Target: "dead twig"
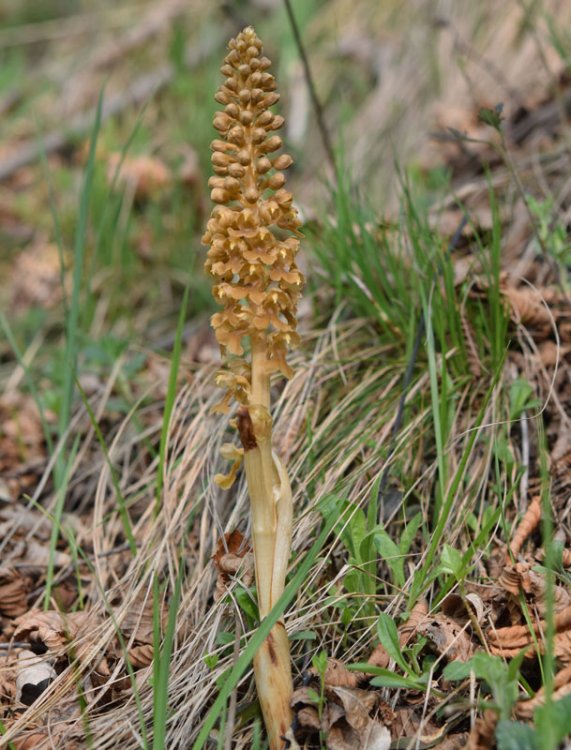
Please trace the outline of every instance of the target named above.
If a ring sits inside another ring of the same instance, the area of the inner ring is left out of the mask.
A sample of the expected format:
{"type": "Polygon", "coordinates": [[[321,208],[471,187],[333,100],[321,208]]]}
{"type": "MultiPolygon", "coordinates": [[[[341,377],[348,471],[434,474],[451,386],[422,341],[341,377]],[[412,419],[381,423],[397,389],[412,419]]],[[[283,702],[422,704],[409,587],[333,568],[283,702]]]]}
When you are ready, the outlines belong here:
{"type": "Polygon", "coordinates": [[[309,62],[296,19],[291,5],[290,0],[284,0],[285,7],[292,30],[297,48],[301,59],[308,88],[315,111],[319,129],[328,160],[335,176],[338,177],[338,173],[332,141],[325,120],[323,107],[317,93],[309,62]]]}

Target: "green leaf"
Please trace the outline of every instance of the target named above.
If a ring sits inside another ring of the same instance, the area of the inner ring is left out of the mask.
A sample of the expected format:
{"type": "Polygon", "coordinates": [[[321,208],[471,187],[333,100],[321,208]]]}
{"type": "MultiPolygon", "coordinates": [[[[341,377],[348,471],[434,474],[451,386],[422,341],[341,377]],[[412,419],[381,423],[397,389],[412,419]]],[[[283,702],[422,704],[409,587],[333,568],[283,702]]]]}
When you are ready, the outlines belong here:
{"type": "Polygon", "coordinates": [[[461,579],[463,568],[462,556],[460,552],[448,544],[444,544],[441,556],[439,571],[451,574],[457,579],[461,579]]]}
{"type": "Polygon", "coordinates": [[[418,678],[405,677],[397,674],[390,670],[367,663],[360,662],[348,665],[348,669],[352,671],[358,671],[373,675],[373,679],[371,680],[371,684],[381,687],[390,687],[419,690],[423,690],[426,686],[428,674],[418,678]]]}
{"type": "Polygon", "coordinates": [[[328,659],[326,651],[320,651],[312,657],[312,664],[314,668],[322,678],[325,673],[327,669],[328,659]]]}
{"type": "Polygon", "coordinates": [[[423,514],[419,512],[409,520],[401,535],[399,543],[399,549],[402,555],[406,555],[410,550],[410,549],[423,520],[423,514]]]}
{"type": "Polygon", "coordinates": [[[519,654],[512,659],[511,660],[508,666],[507,673],[507,677],[509,681],[516,682],[518,681],[520,668],[526,653],[526,649],[522,648],[519,654]]]}
{"type": "Polygon", "coordinates": [[[306,693],[309,700],[313,702],[314,703],[319,704],[321,701],[320,695],[312,688],[308,688],[306,693]]]}
{"type": "Polygon", "coordinates": [[[290,635],[290,641],[302,641],[317,640],[317,632],[310,630],[304,630],[302,631],[295,632],[290,635]]]}
{"type": "Polygon", "coordinates": [[[502,126],[501,124],[503,119],[502,114],[503,108],[503,104],[499,103],[492,109],[486,108],[482,108],[479,113],[479,119],[495,129],[500,133],[502,126]]]}
{"type": "Polygon", "coordinates": [[[215,654],[204,655],[203,660],[206,666],[210,669],[214,669],[219,661],[219,655],[215,654]]]}
{"type": "Polygon", "coordinates": [[[443,676],[446,680],[457,681],[466,679],[471,674],[471,665],[470,661],[467,662],[453,661],[446,665],[443,671],[443,676]]]}
{"type": "Polygon", "coordinates": [[[236,637],[234,633],[225,631],[220,631],[216,636],[216,641],[217,645],[226,645],[233,644],[236,637]]]}
{"type": "Polygon", "coordinates": [[[386,674],[377,676],[371,679],[370,684],[377,687],[386,687],[398,689],[404,689],[421,690],[425,688],[425,684],[417,680],[405,677],[397,674],[389,670],[385,670],[386,674]]]}
{"type": "Polygon", "coordinates": [[[341,536],[347,548],[360,564],[362,561],[360,553],[361,551],[361,544],[367,535],[366,520],[364,512],[353,503],[349,503],[346,513],[350,520],[341,536]]]}
{"type": "Polygon", "coordinates": [[[534,729],[527,725],[519,722],[514,722],[506,720],[499,720],[496,730],[497,750],[540,750],[537,735],[534,729]]]}
{"type": "Polygon", "coordinates": [[[385,613],[380,613],[377,623],[377,634],[381,643],[391,658],[407,673],[409,668],[402,654],[396,625],[392,617],[385,613]]]}
{"type": "Polygon", "coordinates": [[[254,621],[259,620],[258,608],[256,602],[253,600],[251,591],[239,585],[236,588],[234,593],[235,599],[241,609],[254,621]]]}
{"type": "MultiPolygon", "coordinates": [[[[352,567],[346,574],[343,579],[343,584],[348,593],[357,595],[365,593],[363,590],[362,581],[362,575],[360,571],[352,567]]],[[[357,563],[353,558],[349,558],[349,565],[353,566],[357,563]]]]}
{"type": "Polygon", "coordinates": [[[568,695],[560,700],[548,703],[537,708],[534,715],[535,724],[540,737],[544,743],[548,736],[555,746],[560,743],[564,738],[571,734],[571,695],[568,695]]]}
{"type": "Polygon", "coordinates": [[[317,505],[317,509],[323,516],[326,522],[335,516],[339,517],[342,512],[343,500],[337,496],[330,494],[332,495],[327,495],[320,499],[317,505]]]}
{"type": "Polygon", "coordinates": [[[443,673],[446,678],[452,680],[465,679],[472,671],[477,679],[485,681],[491,689],[496,703],[500,709],[501,716],[505,719],[509,716],[514,703],[517,699],[518,689],[517,679],[519,670],[515,667],[510,673],[510,669],[501,658],[483,653],[477,653],[472,659],[463,664],[459,662],[452,662],[444,669],[443,673]]]}
{"type": "Polygon", "coordinates": [[[389,567],[393,575],[395,585],[401,588],[404,586],[404,561],[403,554],[400,549],[384,530],[379,530],[374,535],[374,543],[380,555],[389,567]]]}

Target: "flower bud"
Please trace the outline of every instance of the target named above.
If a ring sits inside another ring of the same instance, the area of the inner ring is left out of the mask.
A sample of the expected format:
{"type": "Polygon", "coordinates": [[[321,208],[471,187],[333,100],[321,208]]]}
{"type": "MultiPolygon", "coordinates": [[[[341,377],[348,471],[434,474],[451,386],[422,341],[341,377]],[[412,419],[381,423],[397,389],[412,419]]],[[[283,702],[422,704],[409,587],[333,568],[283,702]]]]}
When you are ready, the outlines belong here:
{"type": "Polygon", "coordinates": [[[276,170],[281,170],[289,168],[292,164],[293,160],[290,155],[286,154],[281,154],[273,160],[272,165],[276,170]]]}
{"type": "Polygon", "coordinates": [[[280,137],[276,135],[277,136],[272,136],[265,141],[261,146],[261,150],[268,153],[278,150],[282,145],[282,141],[280,137]]]}

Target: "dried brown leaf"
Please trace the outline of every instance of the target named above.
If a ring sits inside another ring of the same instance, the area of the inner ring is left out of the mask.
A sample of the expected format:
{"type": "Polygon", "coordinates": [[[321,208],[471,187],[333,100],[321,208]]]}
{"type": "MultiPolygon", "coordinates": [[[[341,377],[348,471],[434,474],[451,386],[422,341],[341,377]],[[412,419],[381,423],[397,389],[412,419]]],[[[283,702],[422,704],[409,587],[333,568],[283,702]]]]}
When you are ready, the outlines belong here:
{"type": "MultiPolygon", "coordinates": [[[[10,283],[12,310],[21,311],[33,307],[52,308],[61,302],[62,297],[62,257],[56,244],[41,242],[23,250],[17,255],[12,268],[10,283]]],[[[63,260],[67,265],[66,255],[63,260]]]]}
{"type": "Polygon", "coordinates": [[[334,698],[343,710],[343,715],[331,721],[327,733],[327,747],[331,750],[354,750],[358,748],[373,750],[388,750],[391,740],[390,733],[386,726],[376,720],[371,718],[370,714],[377,707],[379,699],[376,694],[364,690],[344,688],[339,687],[328,689],[328,697],[334,698]]]}
{"type": "Polygon", "coordinates": [[[0,614],[12,618],[17,617],[25,613],[28,607],[27,600],[28,595],[32,588],[33,583],[32,579],[14,568],[0,568],[0,614]]]}
{"type": "MultiPolygon", "coordinates": [[[[533,634],[527,624],[490,630],[486,633],[490,651],[495,654],[510,658],[516,655],[522,649],[527,648],[526,656],[531,657],[534,653],[536,638],[539,643],[540,651],[543,651],[543,635],[547,629],[547,624],[543,619],[533,625],[533,634]]],[[[554,622],[556,635],[555,640],[555,652],[559,652],[559,656],[564,658],[567,653],[571,654],[571,648],[567,645],[571,643],[571,635],[569,631],[571,627],[571,606],[567,606],[555,615],[554,622]]]]}
{"type": "Polygon", "coordinates": [[[33,488],[39,479],[39,474],[45,462],[45,451],[44,436],[39,412],[34,400],[29,396],[12,391],[0,396],[0,474],[5,480],[12,499],[16,499],[24,492],[33,488]]]}
{"type": "Polygon", "coordinates": [[[419,625],[417,629],[420,634],[426,636],[434,646],[437,652],[450,660],[468,661],[473,654],[473,644],[465,629],[452,619],[440,614],[435,614],[424,619],[419,625]]]}
{"type": "Polygon", "coordinates": [[[326,737],[326,746],[332,750],[347,750],[357,748],[374,748],[384,750],[390,746],[390,734],[386,725],[392,721],[394,714],[388,705],[381,702],[378,693],[365,690],[337,686],[325,688],[325,704],[320,719],[314,700],[315,691],[308,687],[298,688],[293,694],[291,704],[295,709],[299,726],[310,733],[322,730],[326,737]]]}
{"type": "Polygon", "coordinates": [[[14,701],[16,693],[16,677],[15,660],[11,660],[9,664],[3,664],[2,669],[0,669],[0,704],[6,703],[10,704],[14,701]]]}
{"type": "Polygon", "coordinates": [[[475,593],[471,592],[461,596],[462,595],[455,593],[450,593],[442,600],[441,605],[442,613],[446,616],[463,626],[467,623],[474,617],[478,622],[482,622],[484,618],[484,604],[481,597],[475,593]]]}
{"type": "Polygon", "coordinates": [[[521,323],[529,328],[536,329],[543,335],[547,335],[552,328],[552,317],[547,306],[551,296],[548,290],[540,290],[529,287],[518,288],[505,284],[502,291],[509,304],[512,319],[517,323],[521,323]]]}
{"type": "Polygon", "coordinates": [[[149,666],[152,662],[154,653],[153,644],[146,643],[144,644],[136,645],[129,649],[128,654],[129,662],[134,669],[137,669],[149,666]]]}
{"type": "MultiPolygon", "coordinates": [[[[521,719],[529,720],[533,718],[534,711],[539,706],[544,704],[545,700],[545,689],[541,688],[536,693],[534,697],[529,700],[517,702],[515,709],[516,716],[521,719]]],[[[569,664],[555,675],[553,687],[552,699],[556,701],[571,693],[571,664],[569,664]]]]}
{"type": "Polygon", "coordinates": [[[499,577],[498,582],[507,593],[515,597],[518,597],[522,588],[522,578],[528,571],[531,566],[527,563],[518,563],[515,565],[506,565],[506,566],[499,577]]]}
{"type": "Polygon", "coordinates": [[[250,544],[239,530],[234,530],[218,540],[215,553],[212,558],[216,566],[218,572],[215,595],[215,599],[219,599],[226,594],[226,589],[232,578],[240,571],[243,583],[248,586],[252,583],[254,576],[254,562],[250,544]]]}
{"type": "Polygon", "coordinates": [[[21,735],[12,741],[15,750],[48,750],[51,744],[47,731],[39,730],[33,730],[22,735],[21,735]]]}
{"type": "Polygon", "coordinates": [[[391,724],[391,732],[393,739],[410,738],[417,738],[423,745],[428,744],[432,745],[443,732],[444,728],[437,727],[432,721],[424,719],[419,715],[419,709],[409,705],[408,706],[397,708],[394,713],[394,718],[391,724]]]}
{"type": "Polygon", "coordinates": [[[511,560],[516,558],[521,550],[525,541],[538,525],[541,519],[541,499],[539,495],[532,498],[528,508],[520,522],[513,536],[506,558],[507,564],[511,563],[511,560]]]}
{"type": "Polygon", "coordinates": [[[557,634],[554,639],[554,655],[560,665],[565,666],[571,664],[571,631],[564,631],[557,634]]]}
{"type": "Polygon", "coordinates": [[[466,731],[465,733],[451,734],[445,737],[442,742],[435,745],[436,750],[464,750],[467,748],[469,740],[469,735],[466,731]]]}
{"type": "Polygon", "coordinates": [[[484,711],[482,717],[477,718],[468,739],[467,750],[488,750],[494,746],[495,731],[498,719],[498,714],[494,711],[488,709],[484,711]]]}
{"type": "Polygon", "coordinates": [[[299,726],[305,729],[319,731],[321,727],[321,723],[319,717],[317,709],[313,708],[309,706],[305,706],[298,711],[296,715],[299,726]]]}
{"type": "Polygon", "coordinates": [[[49,651],[60,653],[82,633],[88,632],[93,626],[94,619],[88,612],[74,612],[66,614],[56,611],[46,611],[32,610],[16,619],[16,629],[13,636],[17,640],[26,640],[33,646],[45,647],[49,651]]]}
{"type": "Polygon", "coordinates": [[[151,593],[143,592],[134,597],[127,600],[120,605],[115,605],[114,609],[123,637],[128,640],[133,639],[133,645],[152,644],[154,636],[154,615],[155,606],[160,606],[160,615],[161,629],[165,627],[168,614],[167,604],[163,600],[156,604],[151,593]]]}
{"type": "Polygon", "coordinates": [[[117,185],[132,190],[136,198],[140,200],[148,199],[172,183],[172,172],[159,158],[147,155],[133,156],[126,156],[123,160],[121,154],[113,153],[108,157],[107,171],[108,183],[112,184],[118,168],[117,185]]]}
{"type": "MultiPolygon", "coordinates": [[[[324,684],[328,687],[340,687],[355,688],[366,679],[362,672],[354,672],[347,669],[341,660],[329,658],[327,662],[327,667],[323,678],[324,684]]],[[[311,669],[311,673],[316,674],[315,670],[311,669]]]]}

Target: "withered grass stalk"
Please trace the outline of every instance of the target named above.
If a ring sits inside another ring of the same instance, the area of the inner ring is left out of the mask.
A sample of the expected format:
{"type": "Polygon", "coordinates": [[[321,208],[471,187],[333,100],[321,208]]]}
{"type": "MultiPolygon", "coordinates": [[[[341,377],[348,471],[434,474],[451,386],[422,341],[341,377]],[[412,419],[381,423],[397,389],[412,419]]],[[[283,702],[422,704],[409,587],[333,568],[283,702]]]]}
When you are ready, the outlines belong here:
{"type": "MultiPolygon", "coordinates": [[[[298,344],[296,309],[304,278],[295,264],[300,222],[289,192],[284,189],[285,177],[282,171],[292,164],[290,155],[271,156],[282,147],[281,138],[273,133],[283,125],[283,118],[269,110],[279,99],[274,78],[268,71],[271,62],[263,55],[262,44],[250,26],[229,42],[229,52],[220,71],[226,78],[214,98],[225,108],[215,114],[214,125],[221,137],[211,143],[214,175],[210,180],[212,200],[218,204],[213,210],[202,242],[210,245],[205,268],[216,280],[212,293],[222,308],[211,320],[225,361],[225,369],[218,374],[217,381],[227,391],[218,408],[227,412],[232,398],[240,402],[235,423],[243,447],[225,444],[222,455],[234,462],[228,475],[215,477],[220,486],[230,487],[243,460],[251,502],[252,530],[260,618],[264,619],[283,593],[291,545],[292,495],[285,468],[272,448],[272,421],[270,409],[270,378],[275,373],[292,376],[286,361],[287,349],[298,344]]],[[[258,694],[272,750],[285,747],[284,738],[290,734],[292,681],[288,638],[282,621],[277,623],[253,660],[258,694]]]]}

